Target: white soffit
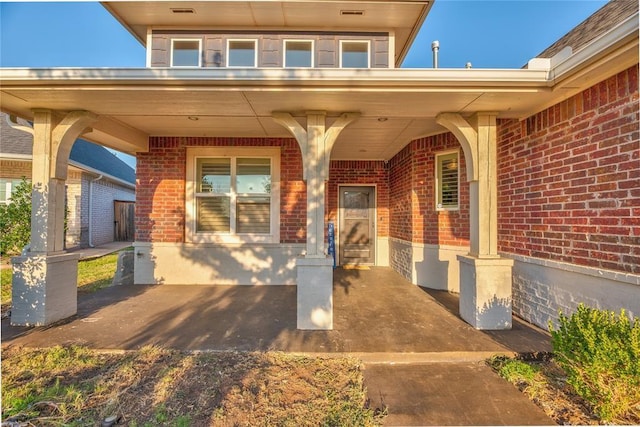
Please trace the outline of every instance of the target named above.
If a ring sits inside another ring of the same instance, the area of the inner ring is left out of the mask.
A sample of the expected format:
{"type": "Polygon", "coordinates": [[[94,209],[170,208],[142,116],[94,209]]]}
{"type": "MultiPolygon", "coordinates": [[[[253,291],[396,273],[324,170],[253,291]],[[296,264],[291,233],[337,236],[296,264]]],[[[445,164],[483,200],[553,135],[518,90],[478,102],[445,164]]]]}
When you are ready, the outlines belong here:
{"type": "Polygon", "coordinates": [[[144,45],[146,41],[147,29],[151,27],[161,29],[210,29],[259,30],[336,31],[375,31],[395,33],[396,66],[399,66],[423,23],[431,7],[432,1],[418,0],[384,1],[378,0],[353,0],[349,1],[327,0],[258,0],[250,1],[228,0],[224,1],[126,1],[101,2],[103,6],[144,45]]]}

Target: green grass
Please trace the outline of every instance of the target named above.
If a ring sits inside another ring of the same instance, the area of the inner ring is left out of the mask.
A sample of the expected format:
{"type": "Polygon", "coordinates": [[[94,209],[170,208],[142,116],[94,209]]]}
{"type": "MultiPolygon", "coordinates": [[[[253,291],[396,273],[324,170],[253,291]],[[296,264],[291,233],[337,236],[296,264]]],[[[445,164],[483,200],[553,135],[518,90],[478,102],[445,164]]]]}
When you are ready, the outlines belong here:
{"type": "MultiPolygon", "coordinates": [[[[116,271],[117,263],[118,253],[114,253],[99,258],[78,262],[78,290],[81,292],[93,292],[108,286],[111,284],[116,271]]],[[[1,304],[6,304],[11,302],[11,291],[12,269],[0,269],[0,278],[1,304]]]]}
{"type": "Polygon", "coordinates": [[[12,272],[11,268],[8,268],[0,270],[0,294],[1,292],[0,300],[1,304],[10,303],[11,301],[11,286],[12,272]]]}

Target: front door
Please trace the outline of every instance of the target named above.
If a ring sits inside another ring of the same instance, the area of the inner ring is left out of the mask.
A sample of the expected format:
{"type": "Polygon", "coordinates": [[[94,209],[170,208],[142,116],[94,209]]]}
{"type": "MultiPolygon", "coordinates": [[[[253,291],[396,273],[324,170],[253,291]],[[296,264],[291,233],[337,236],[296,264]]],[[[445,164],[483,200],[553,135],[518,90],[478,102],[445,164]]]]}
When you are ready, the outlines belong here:
{"type": "Polygon", "coordinates": [[[339,209],[339,260],[342,265],[356,264],[361,265],[375,265],[375,187],[356,187],[340,186],[339,209]]]}

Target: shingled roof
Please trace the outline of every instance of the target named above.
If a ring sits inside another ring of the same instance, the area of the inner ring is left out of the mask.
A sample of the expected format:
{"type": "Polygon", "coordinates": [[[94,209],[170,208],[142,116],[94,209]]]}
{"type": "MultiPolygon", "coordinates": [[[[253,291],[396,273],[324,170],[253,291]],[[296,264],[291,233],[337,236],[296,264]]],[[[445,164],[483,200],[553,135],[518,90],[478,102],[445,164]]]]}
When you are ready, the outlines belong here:
{"type": "MultiPolygon", "coordinates": [[[[77,139],[72,148],[69,159],[77,164],[120,179],[134,185],[136,180],[135,170],[121,160],[114,154],[105,148],[82,139],[77,139]]],[[[0,114],[0,158],[3,155],[9,155],[32,156],[33,142],[31,134],[18,130],[14,129],[6,122],[5,114],[0,114]]]]}
{"type": "Polygon", "coordinates": [[[601,8],[546,49],[537,56],[539,58],[551,58],[565,47],[570,46],[574,53],[584,47],[589,43],[635,14],[639,11],[639,4],[638,0],[611,0],[601,8]]]}

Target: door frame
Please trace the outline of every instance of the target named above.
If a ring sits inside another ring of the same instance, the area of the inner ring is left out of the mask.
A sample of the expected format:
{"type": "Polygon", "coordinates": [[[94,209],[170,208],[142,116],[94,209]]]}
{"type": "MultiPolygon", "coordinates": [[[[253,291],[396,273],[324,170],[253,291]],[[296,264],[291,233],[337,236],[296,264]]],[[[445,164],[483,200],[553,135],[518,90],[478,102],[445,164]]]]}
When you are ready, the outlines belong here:
{"type": "Polygon", "coordinates": [[[345,188],[354,188],[369,187],[373,189],[374,195],[374,212],[372,220],[373,222],[373,237],[374,259],[372,264],[373,266],[377,265],[378,249],[377,227],[378,197],[377,184],[373,183],[343,183],[337,185],[337,201],[336,205],[337,207],[335,231],[336,240],[335,238],[336,265],[342,265],[342,261],[340,258],[340,244],[341,228],[340,230],[342,212],[341,199],[341,191],[345,188]]]}

